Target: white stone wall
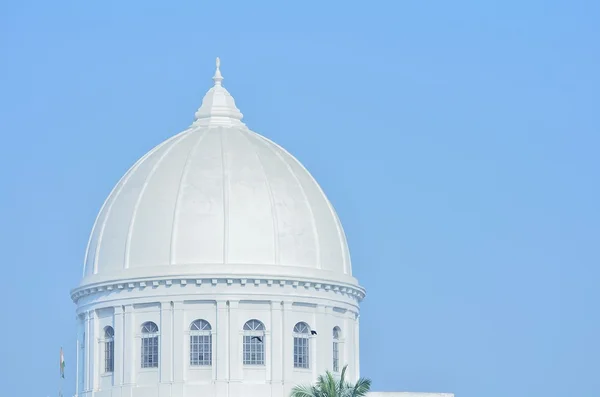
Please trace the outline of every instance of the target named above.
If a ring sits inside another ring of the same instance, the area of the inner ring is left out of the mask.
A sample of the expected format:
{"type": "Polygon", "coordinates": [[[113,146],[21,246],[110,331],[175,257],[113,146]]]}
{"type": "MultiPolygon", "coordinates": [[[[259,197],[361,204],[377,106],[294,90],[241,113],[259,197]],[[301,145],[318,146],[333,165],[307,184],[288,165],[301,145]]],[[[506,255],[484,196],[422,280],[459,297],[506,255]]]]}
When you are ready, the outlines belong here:
{"type": "Polygon", "coordinates": [[[201,287],[195,285],[162,283],[152,288],[135,288],[91,293],[78,301],[78,381],[78,395],[82,397],[136,397],[261,396],[286,397],[295,384],[311,384],[319,374],[332,369],[333,353],[332,329],[337,325],[342,331],[340,346],[340,367],[348,362],[350,379],[356,379],[358,375],[358,303],[354,297],[332,289],[315,291],[298,285],[237,284],[224,282],[201,287]],[[196,319],[205,319],[212,327],[213,358],[211,367],[192,367],[189,363],[189,326],[196,319]],[[243,326],[250,319],[257,319],[265,325],[265,365],[257,367],[243,366],[243,326]],[[147,320],[159,325],[159,368],[141,369],[141,327],[147,320]],[[306,322],[318,334],[310,337],[310,369],[293,368],[293,327],[300,321],[306,322]],[[115,359],[114,372],[104,374],[104,329],[107,325],[114,328],[115,359]]]}

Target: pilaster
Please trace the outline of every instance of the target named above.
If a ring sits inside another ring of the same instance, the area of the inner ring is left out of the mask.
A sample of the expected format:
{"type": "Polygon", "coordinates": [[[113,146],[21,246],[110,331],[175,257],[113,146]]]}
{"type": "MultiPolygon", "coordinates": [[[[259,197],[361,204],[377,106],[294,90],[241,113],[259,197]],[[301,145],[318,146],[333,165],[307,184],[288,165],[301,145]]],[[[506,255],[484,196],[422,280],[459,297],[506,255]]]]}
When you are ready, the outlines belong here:
{"type": "Polygon", "coordinates": [[[272,386],[272,397],[283,397],[283,356],[284,352],[282,340],[283,332],[283,310],[281,301],[271,301],[271,329],[270,335],[266,338],[267,346],[267,353],[266,357],[267,361],[267,382],[270,382],[272,386]]]}
{"type": "Polygon", "coordinates": [[[315,365],[311,366],[313,370],[313,380],[320,374],[324,374],[326,370],[332,370],[331,366],[332,360],[332,334],[331,309],[323,305],[319,305],[316,307],[315,322],[315,330],[319,333],[312,341],[311,347],[312,361],[315,365]]]}
{"type": "MultiPolygon", "coordinates": [[[[129,388],[135,383],[136,365],[137,362],[135,353],[135,343],[138,342],[135,331],[135,317],[132,305],[125,305],[123,308],[123,357],[123,385],[129,388]]],[[[129,395],[124,392],[123,395],[129,395]]]]}
{"type": "Polygon", "coordinates": [[[174,384],[173,389],[173,395],[183,395],[182,383],[185,381],[186,373],[185,359],[184,355],[185,347],[185,332],[183,302],[173,302],[173,344],[174,348],[173,353],[173,380],[174,384]],[[181,387],[181,391],[177,390],[181,387]]]}
{"type": "Polygon", "coordinates": [[[90,326],[89,319],[89,311],[86,311],[84,315],[84,336],[83,340],[84,348],[84,354],[83,361],[84,359],[83,368],[83,392],[86,393],[90,388],[90,376],[89,378],[90,365],[89,354],[90,356],[89,330],[90,326]]]}
{"type": "MultiPolygon", "coordinates": [[[[348,367],[353,367],[354,363],[353,359],[354,355],[350,353],[348,347],[352,345],[352,339],[349,339],[348,335],[351,335],[349,331],[354,327],[354,323],[353,319],[345,319],[341,321],[336,320],[336,323],[332,326],[339,326],[341,331],[338,341],[338,348],[339,370],[341,371],[346,364],[348,364],[348,367]]],[[[332,359],[333,357],[333,351],[332,353],[332,359]]]]}
{"type": "Polygon", "coordinates": [[[282,358],[282,353],[281,344],[278,340],[282,323],[281,306],[281,302],[277,301],[270,301],[270,319],[271,327],[268,329],[269,333],[265,338],[266,348],[265,352],[266,364],[266,382],[281,382],[282,378],[281,364],[282,358]]]}
{"type": "Polygon", "coordinates": [[[77,324],[77,356],[76,381],[76,396],[78,396],[84,392],[85,369],[84,371],[85,366],[85,316],[78,315],[76,318],[77,324]]]}
{"type": "Polygon", "coordinates": [[[90,392],[96,389],[97,387],[98,376],[96,374],[98,371],[98,365],[95,365],[97,361],[97,350],[98,345],[97,338],[97,334],[95,331],[96,325],[95,314],[95,310],[91,310],[86,313],[86,332],[87,336],[86,351],[86,383],[85,387],[86,391],[90,392]]]}
{"type": "Polygon", "coordinates": [[[283,377],[283,383],[293,383],[293,340],[292,331],[294,326],[292,316],[292,301],[282,301],[282,311],[283,325],[281,333],[281,342],[283,353],[282,367],[283,377]]]}
{"type": "Polygon", "coordinates": [[[229,322],[228,326],[229,332],[229,370],[230,372],[229,381],[241,381],[243,377],[242,368],[242,354],[240,330],[238,326],[239,322],[239,301],[234,301],[230,300],[228,305],[229,311],[229,322]]]}
{"type": "Polygon", "coordinates": [[[162,301],[160,304],[160,323],[159,327],[160,332],[159,345],[159,396],[171,396],[171,386],[173,375],[173,336],[172,301],[162,301]]]}
{"type": "Polygon", "coordinates": [[[359,331],[360,327],[359,324],[360,314],[356,314],[353,320],[354,328],[354,336],[355,338],[353,342],[353,348],[354,352],[353,356],[354,360],[354,367],[355,381],[360,378],[360,344],[359,331]]]}
{"type": "Polygon", "coordinates": [[[240,396],[244,394],[242,389],[243,371],[241,336],[241,331],[239,325],[239,301],[230,300],[228,303],[229,313],[228,325],[229,333],[229,396],[240,396]]]}
{"type": "Polygon", "coordinates": [[[77,315],[77,341],[78,339],[77,348],[78,357],[77,366],[77,386],[76,395],[82,395],[85,391],[86,367],[87,352],[85,339],[87,334],[86,333],[86,321],[87,313],[77,315]]]}
{"type": "Polygon", "coordinates": [[[92,349],[91,351],[90,358],[91,374],[90,372],[91,380],[91,390],[95,391],[99,389],[100,366],[99,353],[99,342],[98,321],[97,314],[95,310],[91,310],[90,313],[90,340],[92,349]]]}
{"type": "Polygon", "coordinates": [[[221,300],[216,302],[216,328],[218,331],[216,334],[216,344],[215,342],[216,351],[215,358],[223,358],[214,360],[213,363],[216,368],[216,378],[215,391],[217,396],[228,396],[229,364],[230,360],[229,355],[229,336],[230,332],[229,328],[228,309],[227,301],[221,300]]]}
{"type": "Polygon", "coordinates": [[[123,384],[124,362],[124,322],[123,318],[124,314],[123,307],[120,305],[114,307],[114,379],[114,385],[119,386],[123,384]]]}
{"type": "Polygon", "coordinates": [[[325,338],[325,332],[323,328],[325,328],[322,323],[322,310],[324,309],[322,305],[317,305],[313,317],[313,321],[308,323],[311,329],[317,332],[317,335],[309,335],[309,367],[313,383],[315,382],[319,373],[322,362],[322,358],[317,353],[318,349],[322,347],[321,344],[325,338]]]}

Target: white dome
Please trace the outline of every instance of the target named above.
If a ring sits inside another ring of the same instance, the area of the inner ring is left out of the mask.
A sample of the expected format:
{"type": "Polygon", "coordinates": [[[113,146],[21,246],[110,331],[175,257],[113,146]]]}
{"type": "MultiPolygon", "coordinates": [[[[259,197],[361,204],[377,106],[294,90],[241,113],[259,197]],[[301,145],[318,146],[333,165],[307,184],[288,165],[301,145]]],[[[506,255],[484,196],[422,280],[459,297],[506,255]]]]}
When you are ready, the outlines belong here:
{"type": "Polygon", "coordinates": [[[350,257],[342,226],[332,206],[317,183],[303,166],[281,147],[248,129],[241,121],[242,116],[230,94],[221,85],[222,76],[217,68],[214,87],[207,93],[191,127],[157,146],[139,160],[125,175],[110,194],[99,214],[92,231],[86,255],[82,285],[121,280],[179,276],[204,277],[242,277],[254,275],[336,281],[356,285],[356,281],[351,275],[350,257]]]}

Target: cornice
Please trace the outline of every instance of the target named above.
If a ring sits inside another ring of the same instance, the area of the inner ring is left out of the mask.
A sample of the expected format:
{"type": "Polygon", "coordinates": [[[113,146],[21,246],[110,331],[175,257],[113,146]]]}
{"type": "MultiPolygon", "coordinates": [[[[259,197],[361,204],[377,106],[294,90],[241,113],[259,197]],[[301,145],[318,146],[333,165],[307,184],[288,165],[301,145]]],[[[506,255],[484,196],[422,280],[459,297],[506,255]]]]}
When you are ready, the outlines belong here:
{"type": "Polygon", "coordinates": [[[102,282],[85,285],[76,288],[71,291],[71,299],[77,304],[80,298],[101,293],[113,291],[117,292],[137,289],[142,290],[147,288],[168,287],[176,285],[183,287],[190,285],[199,288],[209,288],[219,286],[252,288],[253,287],[265,286],[275,288],[290,288],[329,292],[346,296],[359,303],[364,299],[366,292],[363,287],[341,283],[285,278],[251,277],[252,278],[232,277],[197,278],[189,277],[155,277],[153,278],[143,278],[102,282]]]}

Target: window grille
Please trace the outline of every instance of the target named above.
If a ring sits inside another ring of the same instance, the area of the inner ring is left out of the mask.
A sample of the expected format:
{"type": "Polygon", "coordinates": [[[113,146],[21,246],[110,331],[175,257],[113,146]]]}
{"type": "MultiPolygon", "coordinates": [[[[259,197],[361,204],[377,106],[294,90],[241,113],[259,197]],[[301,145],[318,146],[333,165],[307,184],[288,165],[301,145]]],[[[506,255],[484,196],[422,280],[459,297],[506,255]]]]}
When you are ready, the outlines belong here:
{"type": "Polygon", "coordinates": [[[201,319],[193,322],[190,327],[190,366],[208,366],[212,365],[212,342],[211,325],[206,321],[201,319]]]}
{"type": "Polygon", "coordinates": [[[246,322],[243,328],[243,365],[265,365],[265,350],[264,346],[265,338],[265,328],[263,323],[257,320],[251,320],[246,322]]]}
{"type": "Polygon", "coordinates": [[[310,344],[309,346],[310,338],[310,329],[306,323],[301,322],[296,324],[293,330],[294,336],[294,368],[303,368],[308,369],[310,356],[309,357],[310,344]]]}
{"type": "Polygon", "coordinates": [[[141,352],[141,368],[158,368],[159,337],[159,330],[157,325],[152,322],[147,322],[142,325],[141,352]]]}
{"type": "Polygon", "coordinates": [[[334,327],[333,330],[333,371],[335,372],[339,372],[339,342],[341,331],[339,327],[334,327]]]}
{"type": "Polygon", "coordinates": [[[108,325],[104,330],[104,373],[110,373],[114,372],[114,329],[108,325]]]}

